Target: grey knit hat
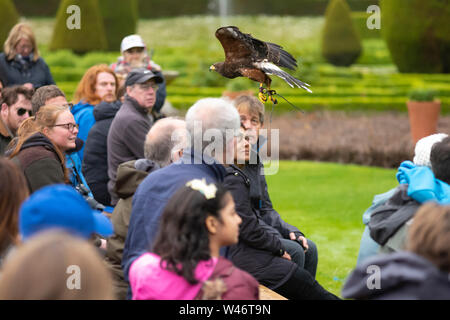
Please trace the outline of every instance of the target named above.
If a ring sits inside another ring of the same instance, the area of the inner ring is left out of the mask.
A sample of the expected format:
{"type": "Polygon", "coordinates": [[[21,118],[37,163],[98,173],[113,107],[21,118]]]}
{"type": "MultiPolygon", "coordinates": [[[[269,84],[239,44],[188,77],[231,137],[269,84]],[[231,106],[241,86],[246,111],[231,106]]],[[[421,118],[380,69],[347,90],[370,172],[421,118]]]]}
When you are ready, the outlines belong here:
{"type": "Polygon", "coordinates": [[[438,133],[423,138],[419,140],[416,144],[415,149],[415,155],[413,161],[415,165],[422,166],[427,166],[431,168],[430,155],[432,147],[434,144],[441,141],[449,135],[442,133],[438,133]]]}

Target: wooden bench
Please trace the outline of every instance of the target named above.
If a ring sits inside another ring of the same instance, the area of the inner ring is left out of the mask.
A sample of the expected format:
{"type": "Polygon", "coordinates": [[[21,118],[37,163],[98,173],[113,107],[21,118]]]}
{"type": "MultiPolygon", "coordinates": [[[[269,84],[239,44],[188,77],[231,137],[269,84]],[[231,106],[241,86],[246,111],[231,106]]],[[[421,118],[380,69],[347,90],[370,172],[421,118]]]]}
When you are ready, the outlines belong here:
{"type": "Polygon", "coordinates": [[[288,300],[288,299],[279,294],[260,284],[259,286],[259,290],[260,300],[288,300]]]}

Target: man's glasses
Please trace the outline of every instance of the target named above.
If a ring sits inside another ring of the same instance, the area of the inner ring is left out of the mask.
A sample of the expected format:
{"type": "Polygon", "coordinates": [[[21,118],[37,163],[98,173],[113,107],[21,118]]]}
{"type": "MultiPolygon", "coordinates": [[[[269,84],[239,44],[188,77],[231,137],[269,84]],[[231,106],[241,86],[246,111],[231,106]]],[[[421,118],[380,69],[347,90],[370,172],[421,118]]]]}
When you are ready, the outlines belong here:
{"type": "Polygon", "coordinates": [[[79,125],[77,124],[71,123],[68,123],[64,124],[59,124],[51,126],[53,127],[63,127],[72,132],[73,132],[74,128],[79,128],[79,125]]]}
{"type": "Polygon", "coordinates": [[[139,85],[142,90],[147,90],[151,87],[154,91],[158,90],[159,86],[155,83],[149,82],[151,83],[147,83],[139,84],[139,85]]]}
{"type": "Polygon", "coordinates": [[[28,110],[23,108],[19,108],[18,110],[17,108],[17,114],[18,116],[22,116],[26,113],[28,113],[28,114],[31,118],[32,114],[32,110],[28,110]]]}

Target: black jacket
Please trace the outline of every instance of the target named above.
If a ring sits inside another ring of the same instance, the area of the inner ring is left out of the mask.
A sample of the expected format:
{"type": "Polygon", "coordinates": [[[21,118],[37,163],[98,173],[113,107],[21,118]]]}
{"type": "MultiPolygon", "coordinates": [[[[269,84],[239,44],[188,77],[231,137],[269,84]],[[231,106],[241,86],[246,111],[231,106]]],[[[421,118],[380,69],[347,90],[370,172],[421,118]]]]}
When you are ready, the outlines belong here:
{"type": "Polygon", "coordinates": [[[0,118],[0,156],[2,156],[6,153],[9,144],[14,137],[12,133],[3,121],[1,117],[0,118]]]}
{"type": "Polygon", "coordinates": [[[250,181],[250,196],[252,207],[262,219],[259,220],[261,227],[285,239],[289,239],[289,233],[294,232],[297,237],[304,234],[297,228],[285,222],[281,217],[278,212],[274,209],[268,193],[268,188],[264,172],[264,167],[257,154],[252,148],[251,153],[251,162],[242,168],[242,172],[247,176],[250,181]]]}
{"type": "Polygon", "coordinates": [[[107,138],[110,127],[114,118],[121,106],[121,101],[116,101],[112,103],[102,102],[95,107],[93,112],[96,122],[90,130],[86,142],[82,167],[82,171],[95,199],[104,205],[110,205],[111,199],[107,188],[107,184],[109,180],[108,173],[107,148],[107,138]]]}
{"type": "Polygon", "coordinates": [[[233,165],[227,168],[227,174],[224,181],[224,185],[231,193],[235,202],[236,210],[242,219],[240,227],[239,243],[229,248],[228,256],[236,266],[248,272],[258,280],[259,282],[273,290],[285,283],[291,277],[297,266],[294,262],[280,257],[280,250],[284,251],[280,238],[280,234],[273,228],[269,228],[269,226],[263,219],[259,211],[253,207],[250,192],[251,181],[243,171],[233,165]]]}
{"type": "Polygon", "coordinates": [[[371,216],[368,226],[370,230],[370,235],[372,239],[381,245],[384,245],[396,232],[400,227],[414,216],[421,204],[407,195],[408,185],[406,184],[400,184],[393,196],[383,205],[374,210],[371,216]]]}
{"type": "Polygon", "coordinates": [[[19,85],[27,83],[32,83],[35,89],[47,85],[55,84],[55,83],[51,74],[48,66],[42,58],[40,58],[35,61],[30,62],[29,66],[26,67],[14,59],[12,60],[7,60],[6,55],[3,53],[0,54],[0,80],[5,88],[7,86],[19,85]]]}

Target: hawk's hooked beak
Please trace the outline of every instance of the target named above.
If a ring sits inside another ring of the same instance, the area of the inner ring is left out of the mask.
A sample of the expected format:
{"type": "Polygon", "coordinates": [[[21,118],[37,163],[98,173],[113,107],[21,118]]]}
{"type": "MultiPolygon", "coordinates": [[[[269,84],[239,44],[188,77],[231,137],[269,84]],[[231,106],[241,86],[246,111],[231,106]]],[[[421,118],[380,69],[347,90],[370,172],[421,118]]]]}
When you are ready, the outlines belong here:
{"type": "Polygon", "coordinates": [[[213,65],[211,65],[209,69],[209,71],[217,70],[216,69],[214,65],[213,65]]]}

